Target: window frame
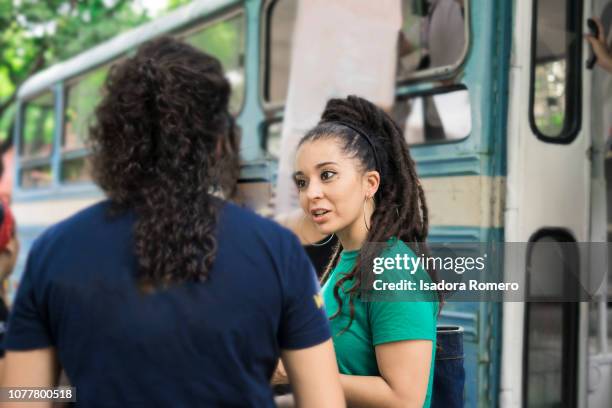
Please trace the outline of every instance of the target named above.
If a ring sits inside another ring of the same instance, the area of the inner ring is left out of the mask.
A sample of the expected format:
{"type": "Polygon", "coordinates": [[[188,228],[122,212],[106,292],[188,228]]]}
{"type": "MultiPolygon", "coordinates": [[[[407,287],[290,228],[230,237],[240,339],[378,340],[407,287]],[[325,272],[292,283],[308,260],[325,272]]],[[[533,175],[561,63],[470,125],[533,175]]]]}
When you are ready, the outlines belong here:
{"type": "MultiPolygon", "coordinates": [[[[538,15],[538,7],[540,0],[534,0],[532,9],[531,43],[529,73],[529,109],[528,118],[531,130],[538,139],[546,143],[559,144],[570,144],[575,140],[581,129],[582,113],[582,61],[583,57],[581,40],[569,41],[566,45],[566,55],[565,114],[563,128],[558,136],[547,136],[541,132],[536,123],[534,108],[535,98],[535,78],[537,43],[538,15]]],[[[582,38],[583,0],[567,0],[565,29],[569,33],[574,32],[576,38],[582,38]],[[570,23],[574,22],[575,26],[570,27],[570,23]]]]}
{"type": "Polygon", "coordinates": [[[465,44],[459,59],[453,64],[444,66],[425,69],[427,70],[418,71],[404,78],[396,79],[396,89],[405,85],[409,85],[420,82],[429,82],[454,78],[462,69],[467,60],[467,57],[469,53],[471,41],[471,0],[464,0],[464,26],[465,44]]]}
{"type": "MultiPolygon", "coordinates": [[[[580,314],[578,302],[532,302],[529,298],[529,277],[526,275],[526,292],[527,298],[525,304],[523,334],[522,405],[527,407],[529,392],[529,345],[530,311],[533,303],[545,303],[560,304],[562,309],[562,319],[563,325],[561,330],[562,334],[561,388],[561,395],[562,401],[567,402],[566,408],[576,408],[578,401],[578,378],[575,374],[578,369],[579,335],[580,314]]],[[[533,234],[528,241],[529,245],[525,262],[525,268],[526,274],[531,257],[532,245],[543,238],[551,238],[560,243],[577,243],[572,234],[568,231],[560,228],[556,229],[549,228],[540,230],[533,234]]],[[[578,249],[576,246],[577,257],[576,262],[580,269],[580,261],[578,249]]]]}
{"type": "MultiPolygon", "coordinates": [[[[90,184],[94,180],[82,181],[67,181],[62,177],[65,163],[69,161],[82,158],[86,160],[91,153],[87,144],[81,147],[70,149],[65,149],[66,125],[66,110],[68,106],[69,96],[69,89],[92,73],[103,67],[107,66],[110,72],[111,67],[125,59],[125,53],[115,59],[108,61],[90,68],[73,77],[61,82],[61,91],[62,95],[61,104],[61,130],[60,139],[58,143],[59,165],[57,178],[60,185],[69,186],[83,184],[90,184]]],[[[104,84],[101,89],[103,89],[104,84]]]]}
{"type": "Polygon", "coordinates": [[[17,135],[18,147],[16,150],[16,159],[18,166],[16,174],[15,185],[20,189],[27,191],[41,190],[51,188],[54,184],[56,175],[54,170],[54,158],[56,154],[56,146],[57,130],[59,125],[57,116],[58,102],[55,86],[52,85],[25,99],[21,102],[17,113],[18,117],[17,135]],[[25,141],[25,133],[26,113],[27,105],[38,98],[46,94],[49,93],[53,102],[53,119],[54,123],[53,130],[53,138],[51,142],[51,148],[49,153],[45,155],[23,156],[25,141]],[[41,186],[27,187],[23,185],[22,178],[25,171],[36,169],[46,165],[50,166],[51,173],[51,179],[48,184],[41,186]]]}
{"type": "Polygon", "coordinates": [[[276,115],[270,115],[262,124],[263,129],[262,130],[261,147],[265,154],[266,158],[274,160],[280,160],[280,157],[276,157],[276,156],[269,152],[268,148],[269,138],[269,131],[272,126],[276,124],[282,124],[284,120],[284,117],[281,113],[276,115]]]}
{"type": "MultiPolygon", "coordinates": [[[[284,109],[286,102],[286,98],[281,102],[271,102],[264,97],[268,92],[270,77],[270,64],[271,52],[269,52],[271,39],[271,24],[269,24],[274,7],[280,0],[264,0],[261,7],[259,24],[260,30],[260,36],[259,47],[260,51],[259,64],[259,84],[258,88],[259,92],[258,99],[264,111],[284,109]]],[[[296,1],[296,8],[298,4],[296,1]]]]}
{"type": "MultiPolygon", "coordinates": [[[[422,71],[418,71],[404,78],[395,79],[395,91],[396,97],[401,94],[400,89],[407,85],[413,85],[417,83],[432,83],[436,81],[448,79],[456,77],[462,70],[467,60],[471,44],[471,0],[464,0],[464,31],[466,39],[464,48],[458,61],[451,65],[427,69],[422,71]]],[[[258,98],[261,105],[264,110],[271,110],[282,108],[286,105],[286,99],[281,102],[271,102],[266,99],[266,95],[269,87],[270,65],[270,18],[274,5],[280,0],[265,0],[262,4],[260,15],[260,57],[259,65],[260,69],[259,82],[259,93],[258,98]]]]}
{"type": "MultiPolygon", "coordinates": [[[[394,103],[399,100],[414,98],[424,97],[455,92],[465,90],[470,96],[470,92],[466,84],[462,83],[456,83],[449,85],[436,87],[421,91],[400,93],[395,96],[394,103]]],[[[473,134],[472,118],[471,115],[470,131],[467,135],[459,139],[445,139],[445,140],[411,144],[407,142],[409,148],[425,147],[434,146],[446,145],[464,142],[466,140],[473,134]]],[[[472,115],[473,110],[470,100],[470,114],[472,115]]]]}

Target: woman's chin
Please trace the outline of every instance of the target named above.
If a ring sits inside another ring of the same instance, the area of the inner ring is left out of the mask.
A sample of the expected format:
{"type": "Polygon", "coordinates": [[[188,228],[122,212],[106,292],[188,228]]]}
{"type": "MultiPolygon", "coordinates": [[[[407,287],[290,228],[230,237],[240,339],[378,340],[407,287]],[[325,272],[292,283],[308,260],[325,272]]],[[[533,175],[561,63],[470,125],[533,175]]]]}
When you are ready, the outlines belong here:
{"type": "Polygon", "coordinates": [[[316,228],[319,233],[325,236],[328,236],[334,233],[335,231],[334,229],[329,227],[330,226],[322,225],[318,225],[317,228],[316,228]]]}

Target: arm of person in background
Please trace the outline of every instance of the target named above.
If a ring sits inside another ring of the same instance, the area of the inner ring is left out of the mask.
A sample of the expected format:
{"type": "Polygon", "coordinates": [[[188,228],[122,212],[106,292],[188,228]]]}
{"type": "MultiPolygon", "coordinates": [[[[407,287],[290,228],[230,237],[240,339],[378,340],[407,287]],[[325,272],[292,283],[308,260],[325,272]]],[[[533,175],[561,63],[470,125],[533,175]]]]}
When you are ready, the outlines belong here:
{"type": "Polygon", "coordinates": [[[328,340],[323,343],[309,348],[296,350],[285,350],[281,352],[283,364],[286,368],[288,376],[292,386],[296,407],[342,407],[346,406],[340,382],[332,341],[328,340]]]}
{"type": "Polygon", "coordinates": [[[374,407],[378,408],[397,407],[405,408],[422,407],[426,399],[431,361],[432,341],[428,340],[408,340],[382,344],[375,347],[377,362],[381,376],[367,376],[341,375],[341,384],[349,406],[359,408],[374,407]]]}
{"type": "Polygon", "coordinates": [[[8,299],[6,291],[8,287],[8,280],[14,269],[19,252],[20,244],[16,234],[16,230],[14,217],[10,209],[7,199],[0,197],[0,385],[2,382],[5,366],[5,358],[4,340],[9,312],[7,307],[8,303],[8,299]]]}
{"type": "Polygon", "coordinates": [[[585,38],[589,41],[597,58],[597,64],[605,70],[612,74],[612,48],[606,44],[605,33],[601,22],[598,18],[594,17],[593,18],[598,28],[598,35],[599,36],[595,37],[590,34],[585,34],[585,38]]]}
{"type": "MultiPolygon", "coordinates": [[[[59,366],[54,348],[50,347],[41,349],[25,351],[7,351],[5,359],[5,374],[1,385],[5,388],[26,387],[26,388],[41,387],[55,387],[59,374],[59,366]]],[[[0,403],[0,408],[51,408],[53,403],[49,401],[43,402],[4,402],[0,403]]]]}
{"type": "MultiPolygon", "coordinates": [[[[19,287],[15,300],[12,306],[8,327],[3,339],[3,345],[5,349],[4,371],[1,383],[3,387],[55,387],[58,382],[60,370],[56,352],[43,316],[45,315],[36,295],[35,285],[40,279],[39,271],[42,261],[35,255],[41,242],[37,240],[33,244],[19,287]]],[[[0,402],[0,408],[52,407],[54,403],[50,402],[0,402]]],[[[7,248],[11,248],[11,252],[9,265],[12,271],[20,245],[14,235],[7,248]]],[[[0,269],[4,269],[7,263],[6,249],[0,253],[0,269]]]]}
{"type": "Polygon", "coordinates": [[[315,225],[310,218],[305,216],[303,210],[298,208],[292,211],[276,215],[273,219],[281,225],[290,230],[298,237],[302,245],[307,245],[318,242],[326,237],[326,235],[320,233],[315,225]]]}

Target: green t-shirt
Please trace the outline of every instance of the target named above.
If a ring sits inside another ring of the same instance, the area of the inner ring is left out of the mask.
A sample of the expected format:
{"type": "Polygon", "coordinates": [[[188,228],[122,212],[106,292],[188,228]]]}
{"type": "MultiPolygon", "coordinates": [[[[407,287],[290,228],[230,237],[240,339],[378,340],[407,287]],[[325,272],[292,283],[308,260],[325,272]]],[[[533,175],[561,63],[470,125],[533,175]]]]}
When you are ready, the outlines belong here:
{"type": "MultiPolygon", "coordinates": [[[[366,302],[356,297],[354,303],[354,319],[349,329],[342,333],[347,326],[350,319],[349,296],[340,289],[339,294],[342,301],[342,312],[330,321],[337,362],[341,374],[372,376],[379,376],[374,346],[385,343],[406,340],[429,340],[433,342],[428,388],[424,407],[430,407],[433,373],[433,366],[435,358],[436,324],[439,303],[431,293],[420,294],[421,298],[433,299],[429,302],[421,301],[376,301],[366,302]]],[[[355,251],[342,251],[339,261],[322,289],[322,294],[328,317],[334,316],[338,309],[338,303],[334,297],[333,288],[338,279],[352,270],[359,253],[356,249],[355,251]]],[[[390,239],[387,249],[382,252],[382,257],[393,257],[406,254],[410,257],[416,257],[413,251],[402,241],[395,239],[390,239]]],[[[427,273],[421,267],[414,275],[401,271],[389,271],[376,277],[386,281],[398,276],[413,281],[423,280],[431,282],[427,273]]],[[[353,285],[353,280],[344,282],[343,286],[346,290],[353,285]]]]}

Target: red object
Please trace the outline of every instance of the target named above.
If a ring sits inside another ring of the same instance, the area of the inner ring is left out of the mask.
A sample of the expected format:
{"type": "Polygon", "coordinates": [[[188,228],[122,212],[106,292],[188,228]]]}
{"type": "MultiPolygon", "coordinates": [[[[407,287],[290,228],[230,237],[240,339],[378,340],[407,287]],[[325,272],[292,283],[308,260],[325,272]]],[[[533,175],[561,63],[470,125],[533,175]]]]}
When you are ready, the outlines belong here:
{"type": "Polygon", "coordinates": [[[5,249],[8,244],[13,236],[14,231],[15,221],[12,213],[9,206],[8,202],[4,199],[0,199],[0,204],[1,208],[2,216],[0,227],[0,250],[5,249]]]}

